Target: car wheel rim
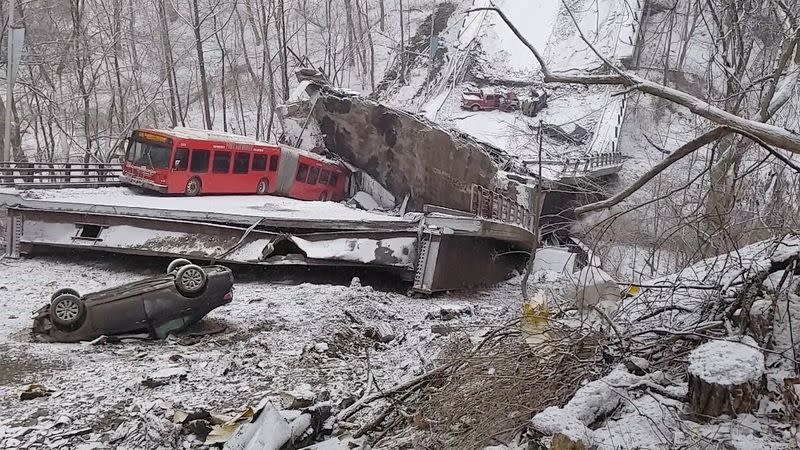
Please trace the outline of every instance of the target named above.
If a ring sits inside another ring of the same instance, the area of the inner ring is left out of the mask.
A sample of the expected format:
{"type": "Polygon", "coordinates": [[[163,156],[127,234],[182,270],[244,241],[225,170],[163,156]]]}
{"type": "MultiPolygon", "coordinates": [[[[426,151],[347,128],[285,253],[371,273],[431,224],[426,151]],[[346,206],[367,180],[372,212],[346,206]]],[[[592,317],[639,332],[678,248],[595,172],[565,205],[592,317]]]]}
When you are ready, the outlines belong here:
{"type": "Polygon", "coordinates": [[[184,287],[188,290],[195,290],[199,289],[202,285],[202,274],[197,270],[191,269],[184,272],[181,280],[184,287]]]}
{"type": "Polygon", "coordinates": [[[77,317],[79,312],[79,308],[78,304],[70,300],[65,300],[67,301],[62,301],[57,304],[55,310],[56,317],[63,321],[67,321],[68,322],[73,320],[77,317]]]}

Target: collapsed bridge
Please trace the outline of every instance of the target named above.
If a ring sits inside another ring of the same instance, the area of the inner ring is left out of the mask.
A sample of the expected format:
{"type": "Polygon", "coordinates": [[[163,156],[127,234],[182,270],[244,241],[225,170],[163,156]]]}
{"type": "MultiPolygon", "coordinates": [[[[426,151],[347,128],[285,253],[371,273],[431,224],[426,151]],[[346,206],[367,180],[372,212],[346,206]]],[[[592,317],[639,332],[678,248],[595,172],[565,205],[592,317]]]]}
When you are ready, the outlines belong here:
{"type": "Polygon", "coordinates": [[[413,291],[423,293],[466,288],[497,282],[507,277],[522,261],[520,255],[530,250],[532,218],[501,196],[486,196],[476,199],[476,212],[472,214],[428,205],[419,213],[409,213],[401,217],[388,214],[353,209],[341,204],[328,202],[306,202],[281,197],[259,196],[236,196],[184,198],[138,195],[124,188],[104,188],[17,192],[0,190],[0,205],[7,213],[6,253],[12,257],[60,248],[67,248],[164,257],[188,257],[200,260],[266,266],[289,265],[315,266],[370,267],[388,271],[409,282],[413,291]]]}

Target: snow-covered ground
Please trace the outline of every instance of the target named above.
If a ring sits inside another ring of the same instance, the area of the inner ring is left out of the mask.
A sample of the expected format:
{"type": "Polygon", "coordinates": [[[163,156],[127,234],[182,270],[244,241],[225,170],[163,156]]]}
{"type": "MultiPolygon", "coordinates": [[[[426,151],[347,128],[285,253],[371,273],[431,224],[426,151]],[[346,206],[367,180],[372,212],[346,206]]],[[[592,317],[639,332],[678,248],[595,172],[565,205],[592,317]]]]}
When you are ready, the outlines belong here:
{"type": "Polygon", "coordinates": [[[179,433],[179,427],[171,422],[174,410],[206,409],[213,414],[233,415],[269,396],[278,402],[277,395],[307,382],[314,393],[329,392],[334,406],[347,397],[359,396],[371,371],[377,387],[386,388],[427,368],[438,347],[456,336],[477,336],[488,327],[514,317],[519,311],[519,287],[512,281],[489,290],[421,300],[365,287],[292,283],[265,270],[238,271],[233,303],[213,311],[205,320],[209,328],[224,326],[224,332],[201,337],[188,334],[162,341],[138,341],[101,345],[35,343],[30,339],[31,312],[48,302],[51,293],[66,285],[87,293],[159,273],[164,269],[150,260],[82,255],[0,261],[0,361],[0,448],[131,448],[197,448],[202,445],[191,436],[179,433]],[[387,324],[394,330],[395,340],[383,345],[365,337],[345,313],[371,324],[387,324]],[[141,382],[167,367],[188,373],[184,379],[174,379],[164,386],[149,387],[141,382]],[[50,396],[22,401],[18,391],[30,383],[41,384],[54,391],[50,396]],[[470,313],[446,322],[433,317],[448,304],[468,309],[470,313]],[[88,427],[92,430],[81,436],[64,438],[58,435],[88,427]],[[453,334],[445,336],[431,332],[431,325],[441,325],[453,334]],[[123,438],[110,444],[111,436],[123,438]]]}

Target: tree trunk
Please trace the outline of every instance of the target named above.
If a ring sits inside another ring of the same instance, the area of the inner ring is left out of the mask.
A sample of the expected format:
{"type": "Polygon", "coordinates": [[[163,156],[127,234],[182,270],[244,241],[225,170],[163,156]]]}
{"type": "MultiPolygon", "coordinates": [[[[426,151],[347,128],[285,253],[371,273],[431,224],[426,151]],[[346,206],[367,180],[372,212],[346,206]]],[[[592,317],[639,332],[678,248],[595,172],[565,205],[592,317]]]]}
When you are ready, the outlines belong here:
{"type": "Polygon", "coordinates": [[[200,23],[198,1],[196,0],[192,0],[193,4],[193,28],[198,59],[198,66],[201,84],[201,93],[202,97],[205,127],[209,130],[213,128],[210,110],[209,97],[209,93],[202,41],[200,30],[200,23]]]}
{"type": "Polygon", "coordinates": [[[399,55],[401,71],[400,70],[399,78],[401,82],[405,81],[406,66],[405,51],[405,38],[403,20],[403,0],[399,0],[399,11],[400,33],[400,42],[399,55]]]}
{"type": "Polygon", "coordinates": [[[691,352],[689,357],[688,380],[688,395],[691,412],[697,420],[702,421],[725,414],[751,413],[756,407],[764,384],[764,358],[760,350],[754,348],[755,342],[746,337],[754,345],[727,341],[712,341],[702,345],[691,352]]]}
{"type": "Polygon", "coordinates": [[[160,0],[159,5],[159,20],[161,25],[162,43],[165,59],[165,68],[168,84],[170,107],[170,113],[171,123],[173,127],[177,126],[180,106],[176,112],[176,101],[181,102],[177,93],[177,87],[174,83],[174,68],[171,45],[170,41],[168,24],[166,16],[166,8],[165,4],[167,0],[160,0]]]}

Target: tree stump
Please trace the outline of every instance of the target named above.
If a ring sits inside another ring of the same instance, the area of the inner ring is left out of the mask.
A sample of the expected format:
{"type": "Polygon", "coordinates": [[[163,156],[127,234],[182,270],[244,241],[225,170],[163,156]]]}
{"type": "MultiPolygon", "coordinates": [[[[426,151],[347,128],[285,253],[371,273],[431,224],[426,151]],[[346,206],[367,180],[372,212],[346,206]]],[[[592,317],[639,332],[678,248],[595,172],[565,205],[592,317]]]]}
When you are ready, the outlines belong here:
{"type": "Polygon", "coordinates": [[[744,343],[725,341],[714,341],[704,344],[693,350],[689,356],[688,379],[688,395],[691,412],[699,421],[727,414],[734,416],[738,413],[752,412],[758,404],[759,397],[764,385],[764,355],[755,347],[755,342],[750,338],[745,338],[744,343]]]}

